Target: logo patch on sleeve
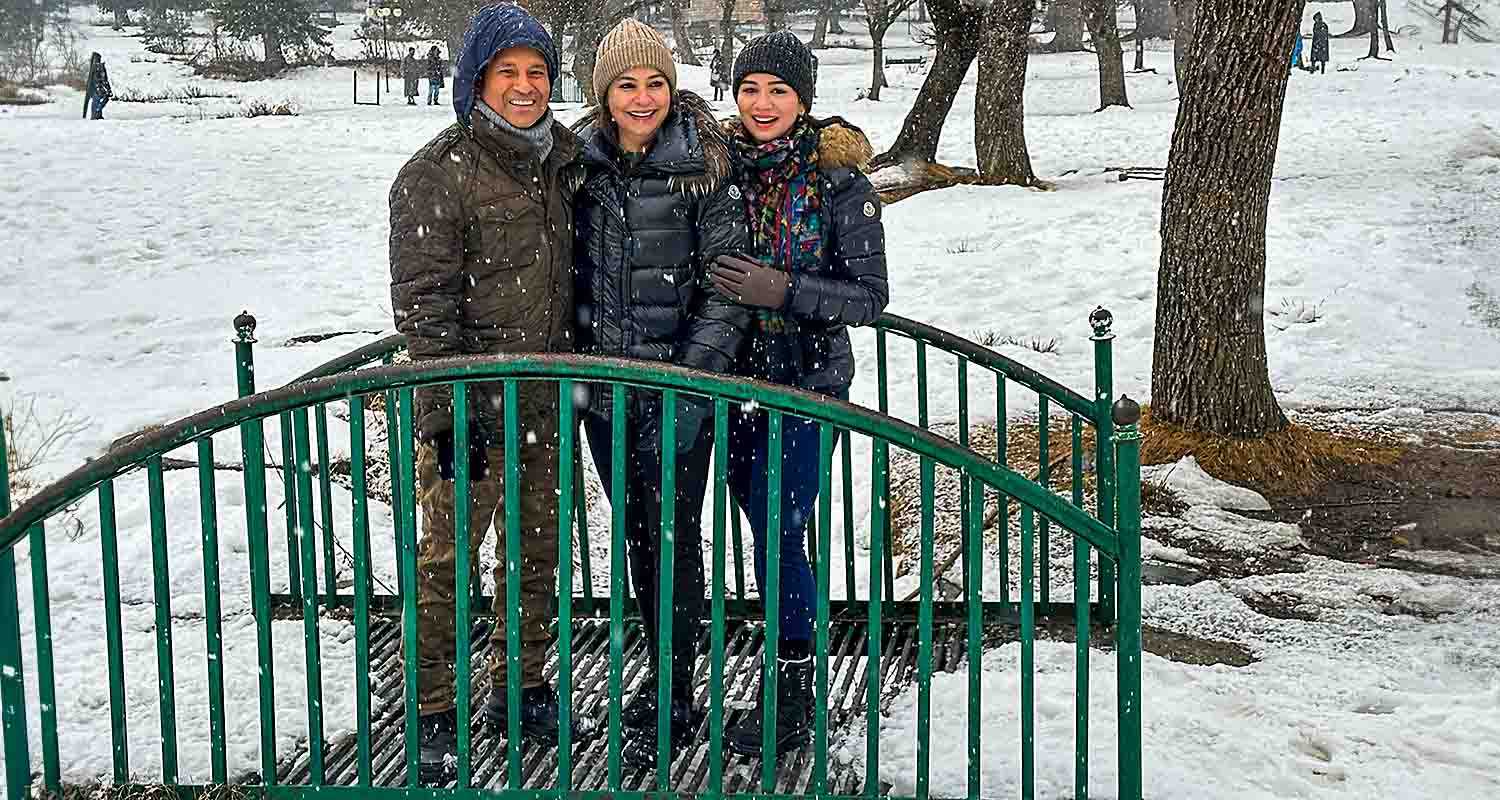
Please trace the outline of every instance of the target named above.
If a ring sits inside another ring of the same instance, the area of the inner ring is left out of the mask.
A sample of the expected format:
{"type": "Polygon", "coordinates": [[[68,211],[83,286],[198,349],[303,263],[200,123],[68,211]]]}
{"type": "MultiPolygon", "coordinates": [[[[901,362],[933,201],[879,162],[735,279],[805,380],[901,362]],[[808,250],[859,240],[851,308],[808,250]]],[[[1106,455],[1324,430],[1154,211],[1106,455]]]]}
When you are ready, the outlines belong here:
{"type": "Polygon", "coordinates": [[[868,218],[873,218],[876,214],[876,208],[873,202],[869,201],[866,201],[863,206],[863,214],[868,218]]]}

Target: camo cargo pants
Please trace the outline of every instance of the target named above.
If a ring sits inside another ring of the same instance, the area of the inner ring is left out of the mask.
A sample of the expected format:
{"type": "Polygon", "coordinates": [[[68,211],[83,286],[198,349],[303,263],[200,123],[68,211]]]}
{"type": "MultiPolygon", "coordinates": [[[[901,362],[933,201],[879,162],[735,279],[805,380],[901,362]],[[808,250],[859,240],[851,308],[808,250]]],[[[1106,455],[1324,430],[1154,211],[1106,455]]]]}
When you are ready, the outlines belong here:
{"type": "MultiPolygon", "coordinates": [[[[541,686],[555,598],[555,575],[558,562],[557,417],[555,397],[549,405],[528,402],[522,397],[519,421],[520,580],[519,597],[521,687],[541,686]]],[[[417,554],[417,631],[419,712],[424,715],[454,708],[455,606],[455,483],[440,479],[436,448],[422,444],[417,453],[418,498],[422,511],[423,526],[417,554]]],[[[480,563],[479,550],[490,531],[496,536],[495,601],[488,671],[492,687],[506,686],[505,524],[504,491],[505,462],[503,445],[488,448],[488,475],[470,483],[470,569],[480,563]]]]}

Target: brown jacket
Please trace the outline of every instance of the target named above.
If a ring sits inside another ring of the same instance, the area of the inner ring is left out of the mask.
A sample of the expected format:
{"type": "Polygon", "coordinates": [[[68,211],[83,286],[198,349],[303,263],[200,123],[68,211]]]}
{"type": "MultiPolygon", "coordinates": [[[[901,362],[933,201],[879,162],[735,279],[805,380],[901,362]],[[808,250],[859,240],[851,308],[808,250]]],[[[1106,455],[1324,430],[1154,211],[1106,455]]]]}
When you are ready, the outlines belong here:
{"type": "MultiPolygon", "coordinates": [[[[577,164],[580,142],[563,124],[553,122],[554,147],[543,165],[525,155],[525,146],[475,110],[468,126],[453,124],[416,153],[400,171],[390,191],[390,261],[392,306],[397,329],[407,336],[409,354],[416,360],[462,355],[572,351],[574,320],[572,201],[583,172],[577,164]]],[[[418,435],[426,440],[451,427],[451,393],[444,387],[418,392],[418,435]]],[[[498,387],[483,387],[471,393],[471,417],[490,434],[498,432],[498,387]]]]}

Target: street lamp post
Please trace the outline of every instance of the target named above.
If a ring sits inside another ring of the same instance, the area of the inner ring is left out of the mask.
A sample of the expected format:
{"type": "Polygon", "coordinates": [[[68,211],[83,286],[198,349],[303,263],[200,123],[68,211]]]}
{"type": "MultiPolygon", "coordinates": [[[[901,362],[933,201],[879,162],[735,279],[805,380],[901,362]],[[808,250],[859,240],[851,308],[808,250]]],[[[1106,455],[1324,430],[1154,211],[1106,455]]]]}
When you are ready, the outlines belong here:
{"type": "Polygon", "coordinates": [[[389,0],[381,0],[378,6],[367,7],[366,16],[372,19],[379,18],[382,26],[381,53],[386,84],[386,90],[389,91],[390,58],[389,53],[389,21],[393,17],[399,22],[405,12],[400,6],[389,0]]]}

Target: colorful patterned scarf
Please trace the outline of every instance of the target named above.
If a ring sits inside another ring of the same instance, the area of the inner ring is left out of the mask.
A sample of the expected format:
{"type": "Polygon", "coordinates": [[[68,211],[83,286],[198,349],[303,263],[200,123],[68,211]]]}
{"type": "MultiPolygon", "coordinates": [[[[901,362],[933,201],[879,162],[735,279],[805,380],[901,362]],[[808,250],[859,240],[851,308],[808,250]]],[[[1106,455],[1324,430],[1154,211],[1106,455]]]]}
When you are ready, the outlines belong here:
{"type": "MultiPolygon", "coordinates": [[[[817,151],[819,132],[804,115],[784,137],[763,143],[753,141],[742,126],[735,141],[747,170],[743,190],[749,217],[754,252],[762,263],[788,272],[817,271],[823,260],[822,209],[823,198],[817,175],[817,151]]],[[[778,328],[783,321],[780,313],[761,309],[760,318],[778,328]]]]}

